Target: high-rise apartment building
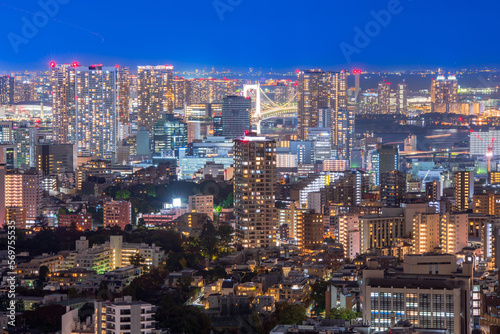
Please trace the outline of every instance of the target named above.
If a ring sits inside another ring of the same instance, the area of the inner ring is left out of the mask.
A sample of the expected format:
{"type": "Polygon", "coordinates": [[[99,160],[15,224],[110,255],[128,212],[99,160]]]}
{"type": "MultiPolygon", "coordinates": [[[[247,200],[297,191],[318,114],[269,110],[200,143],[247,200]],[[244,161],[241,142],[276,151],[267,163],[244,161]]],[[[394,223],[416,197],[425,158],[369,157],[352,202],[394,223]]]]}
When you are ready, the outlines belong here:
{"type": "Polygon", "coordinates": [[[13,104],[14,102],[14,77],[10,76],[0,76],[0,105],[7,104],[13,104]]]}
{"type": "Polygon", "coordinates": [[[433,80],[431,86],[431,111],[441,113],[460,113],[460,109],[458,103],[458,84],[456,76],[452,75],[447,77],[446,79],[443,75],[439,75],[436,80],[433,80]]]}
{"type": "Polygon", "coordinates": [[[297,215],[297,232],[296,230],[297,245],[300,250],[316,250],[321,248],[323,244],[323,233],[324,235],[323,217],[322,213],[315,213],[314,210],[310,211],[303,210],[305,211],[299,211],[297,215]]]}
{"type": "Polygon", "coordinates": [[[391,92],[391,84],[392,83],[383,81],[378,84],[378,105],[379,113],[382,114],[390,114],[391,112],[391,106],[390,102],[391,92]]]}
{"type": "Polygon", "coordinates": [[[53,95],[52,106],[54,137],[56,143],[66,144],[77,143],[76,134],[76,120],[77,118],[75,106],[76,108],[76,89],[75,68],[78,67],[78,63],[72,64],[66,64],[56,65],[55,63],[51,63],[51,82],[53,95]]]}
{"type": "Polygon", "coordinates": [[[231,138],[237,138],[245,135],[246,132],[250,131],[251,127],[250,123],[251,113],[251,99],[240,96],[228,96],[223,99],[222,106],[222,132],[223,136],[231,138]]]}
{"type": "Polygon", "coordinates": [[[333,126],[335,127],[333,133],[333,145],[336,150],[336,155],[338,159],[343,160],[350,160],[352,150],[353,150],[355,130],[355,116],[354,111],[346,108],[339,108],[334,115],[334,119],[333,126]]]}
{"type": "Polygon", "coordinates": [[[474,194],[474,172],[470,171],[459,171],[454,174],[455,192],[455,201],[456,211],[461,212],[467,211],[471,207],[470,204],[474,194]]]}
{"type": "Polygon", "coordinates": [[[245,248],[262,248],[276,245],[276,224],[277,218],[275,206],[276,170],[276,143],[272,140],[268,140],[263,137],[255,137],[245,136],[234,141],[234,213],[236,217],[236,243],[245,248]]]}
{"type": "Polygon", "coordinates": [[[24,208],[26,215],[26,219],[32,223],[35,221],[40,211],[41,205],[41,177],[37,170],[26,170],[22,171],[18,170],[14,170],[6,173],[5,178],[5,207],[15,207],[24,208]]]}
{"type": "Polygon", "coordinates": [[[406,175],[399,171],[394,170],[389,172],[381,174],[380,185],[380,199],[383,204],[390,207],[399,207],[405,198],[406,192],[406,175]]]}
{"type": "MultiPolygon", "coordinates": [[[[321,126],[325,126],[324,122],[320,125],[320,109],[330,109],[334,113],[340,109],[347,109],[347,71],[333,72],[329,72],[318,70],[302,70],[298,72],[298,87],[297,91],[298,113],[298,138],[302,140],[308,140],[309,128],[315,128],[321,126]]],[[[331,120],[332,134],[336,132],[335,116],[332,115],[331,120]]]]}
{"type": "Polygon", "coordinates": [[[138,93],[137,97],[138,101],[138,125],[152,131],[154,124],[160,119],[162,114],[173,113],[175,101],[174,90],[175,87],[173,73],[173,66],[165,65],[160,65],[156,66],[138,66],[138,93]]]}
{"type": "Polygon", "coordinates": [[[53,122],[55,142],[62,144],[77,144],[78,154],[82,156],[93,156],[104,159],[111,159],[117,148],[118,122],[128,117],[128,68],[116,67],[105,67],[100,64],[84,67],[76,63],[57,65],[51,62],[51,78],[53,93],[53,122]]]}
{"type": "Polygon", "coordinates": [[[118,121],[122,124],[129,124],[130,122],[130,72],[128,67],[121,67],[120,65],[116,65],[117,81],[117,101],[118,121]]]}
{"type": "Polygon", "coordinates": [[[396,113],[406,113],[407,109],[407,85],[404,81],[402,82],[397,84],[396,95],[396,113]]]}

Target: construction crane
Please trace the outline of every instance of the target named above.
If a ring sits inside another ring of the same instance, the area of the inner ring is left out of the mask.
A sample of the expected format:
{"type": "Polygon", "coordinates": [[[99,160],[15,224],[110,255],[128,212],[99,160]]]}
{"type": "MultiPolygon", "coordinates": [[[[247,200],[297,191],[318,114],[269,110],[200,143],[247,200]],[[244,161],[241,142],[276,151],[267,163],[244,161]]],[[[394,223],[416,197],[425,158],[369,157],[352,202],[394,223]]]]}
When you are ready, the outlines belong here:
{"type": "Polygon", "coordinates": [[[495,138],[492,138],[492,140],[490,144],[488,145],[487,150],[486,157],[487,155],[488,161],[488,173],[491,172],[491,158],[493,157],[494,149],[493,144],[494,146],[495,138]]]}

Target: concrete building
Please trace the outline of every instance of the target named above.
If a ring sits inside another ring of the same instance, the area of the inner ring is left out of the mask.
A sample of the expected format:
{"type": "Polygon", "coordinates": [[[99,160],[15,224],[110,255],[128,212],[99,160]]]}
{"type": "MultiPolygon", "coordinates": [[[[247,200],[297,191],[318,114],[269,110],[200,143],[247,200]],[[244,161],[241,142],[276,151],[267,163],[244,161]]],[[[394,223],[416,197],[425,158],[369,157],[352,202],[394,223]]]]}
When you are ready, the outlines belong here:
{"type": "Polygon", "coordinates": [[[131,224],[131,203],[127,201],[110,201],[104,203],[104,227],[110,227],[115,225],[120,227],[120,228],[124,229],[126,225],[131,224]]]}
{"type": "Polygon", "coordinates": [[[213,195],[197,195],[193,196],[189,196],[188,212],[197,213],[201,213],[205,214],[213,221],[214,217],[213,214],[214,208],[213,199],[213,195]]]}
{"type": "Polygon", "coordinates": [[[132,301],[132,296],[126,296],[122,298],[117,298],[112,302],[94,302],[95,333],[102,333],[117,334],[121,333],[126,334],[138,333],[145,334],[150,334],[154,332],[156,323],[155,318],[156,306],[151,304],[139,301],[132,301]]]}
{"type": "Polygon", "coordinates": [[[268,140],[263,137],[255,137],[248,136],[235,140],[234,157],[234,213],[236,217],[236,243],[246,248],[258,248],[276,246],[276,224],[275,191],[277,178],[276,169],[276,143],[272,140],[268,140]]]}

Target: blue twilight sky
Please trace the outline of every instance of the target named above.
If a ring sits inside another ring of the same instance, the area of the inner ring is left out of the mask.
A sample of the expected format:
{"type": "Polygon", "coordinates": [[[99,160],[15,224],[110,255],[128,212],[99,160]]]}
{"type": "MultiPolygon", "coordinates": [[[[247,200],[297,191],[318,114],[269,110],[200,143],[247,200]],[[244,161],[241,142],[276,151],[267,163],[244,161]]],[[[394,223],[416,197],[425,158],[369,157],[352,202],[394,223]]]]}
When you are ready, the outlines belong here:
{"type": "Polygon", "coordinates": [[[82,64],[102,63],[111,65],[118,64],[131,66],[153,64],[173,64],[178,70],[208,67],[240,69],[255,68],[282,70],[309,67],[333,69],[360,66],[367,69],[450,68],[493,66],[499,64],[500,38],[498,23],[499,2],[490,0],[467,1],[463,0],[317,0],[308,1],[288,0],[144,0],[140,1],[120,0],[18,0],[0,0],[0,71],[47,68],[49,61],[64,62],[78,61],[82,64]],[[383,27],[376,22],[370,11],[387,10],[389,5],[393,10],[389,23],[386,15],[383,27]],[[355,39],[357,26],[362,31],[371,28],[369,40],[355,39]],[[32,15],[43,10],[41,3],[53,3],[45,11],[47,15],[32,15]],[[35,21],[40,27],[35,31],[28,29],[35,21]],[[53,6],[54,1],[59,1],[59,9],[53,6]],[[340,44],[350,50],[343,53],[340,44]],[[350,64],[344,53],[350,53],[350,64]]]}

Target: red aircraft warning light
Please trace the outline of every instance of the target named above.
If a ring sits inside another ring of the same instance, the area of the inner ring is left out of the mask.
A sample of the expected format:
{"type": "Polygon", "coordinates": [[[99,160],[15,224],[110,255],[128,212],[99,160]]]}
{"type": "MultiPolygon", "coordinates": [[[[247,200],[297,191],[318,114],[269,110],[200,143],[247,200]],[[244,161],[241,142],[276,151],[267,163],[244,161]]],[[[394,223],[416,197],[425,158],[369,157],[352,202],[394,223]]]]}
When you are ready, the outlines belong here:
{"type": "Polygon", "coordinates": [[[56,63],[54,62],[50,62],[50,67],[54,68],[56,65],[56,63]]]}
{"type": "Polygon", "coordinates": [[[72,66],[76,68],[77,67],[79,66],[79,63],[77,62],[73,62],[72,66]]]}
{"type": "Polygon", "coordinates": [[[354,75],[361,74],[361,70],[359,69],[354,69],[353,72],[354,75]]]}

